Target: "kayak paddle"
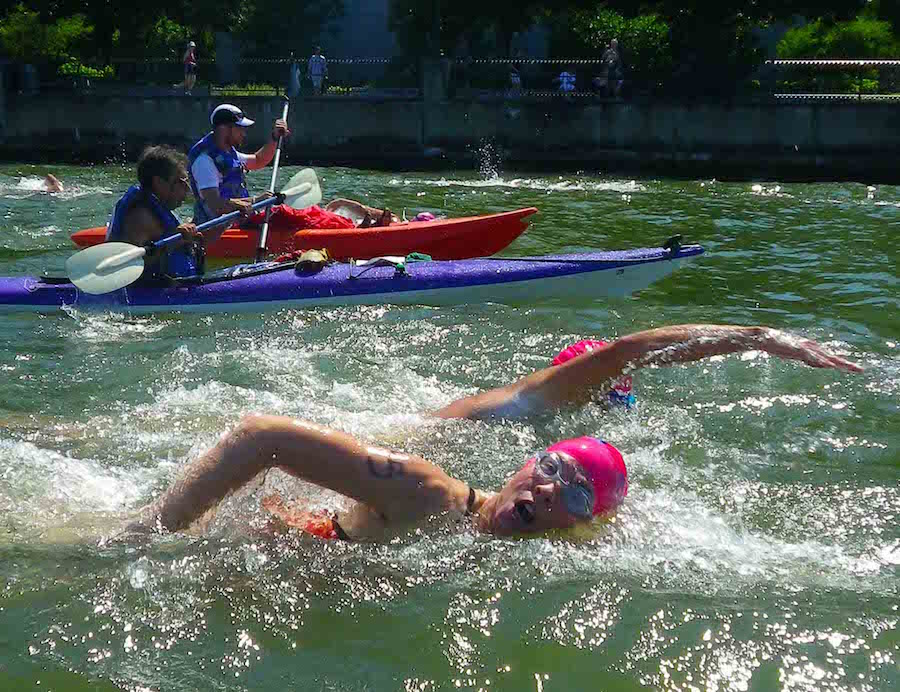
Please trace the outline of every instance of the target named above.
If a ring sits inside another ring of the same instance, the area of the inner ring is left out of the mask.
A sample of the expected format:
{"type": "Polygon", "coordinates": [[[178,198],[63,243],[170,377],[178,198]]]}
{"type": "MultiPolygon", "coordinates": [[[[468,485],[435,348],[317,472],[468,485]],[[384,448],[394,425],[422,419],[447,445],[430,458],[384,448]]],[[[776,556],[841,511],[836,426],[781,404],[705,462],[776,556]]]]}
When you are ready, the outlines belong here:
{"type": "Polygon", "coordinates": [[[282,191],[285,197],[285,204],[296,209],[302,209],[319,203],[323,197],[316,173],[312,168],[304,168],[292,177],[282,191]]]}
{"type": "MultiPolygon", "coordinates": [[[[86,293],[97,295],[111,292],[129,285],[140,278],[144,270],[144,257],[149,249],[122,242],[106,242],[83,250],[70,257],[66,262],[66,273],[73,284],[86,293]]],[[[242,212],[234,211],[198,225],[197,230],[202,231],[228,224],[240,218],[242,212]]],[[[255,210],[267,208],[283,199],[280,194],[254,203],[251,207],[255,210]]],[[[181,234],[177,233],[151,243],[152,248],[157,249],[181,239],[181,234]]]]}
{"type": "MultiPolygon", "coordinates": [[[[269,226],[269,222],[271,215],[271,207],[267,207],[263,224],[260,231],[256,257],[257,262],[261,261],[266,253],[269,226]]],[[[277,142],[272,174],[269,190],[274,193],[282,148],[283,139],[283,135],[280,135],[277,142]]],[[[282,120],[287,121],[290,102],[286,96],[285,98],[282,116],[282,120]]]]}

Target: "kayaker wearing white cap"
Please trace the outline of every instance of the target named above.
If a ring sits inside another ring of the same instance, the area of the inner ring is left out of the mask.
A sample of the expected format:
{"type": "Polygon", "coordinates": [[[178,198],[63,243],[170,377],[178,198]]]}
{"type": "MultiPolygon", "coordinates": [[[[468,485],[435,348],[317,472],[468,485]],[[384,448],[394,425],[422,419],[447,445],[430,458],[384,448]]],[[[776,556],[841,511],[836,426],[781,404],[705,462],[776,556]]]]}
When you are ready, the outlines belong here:
{"type": "MultiPolygon", "coordinates": [[[[246,171],[263,168],[271,162],[275,155],[278,138],[291,134],[284,119],[276,119],[273,124],[270,141],[253,154],[243,154],[236,149],[243,144],[246,134],[246,129],[254,124],[237,106],[230,104],[221,104],[212,111],[210,119],[213,129],[192,146],[188,154],[190,183],[195,197],[195,222],[200,223],[233,211],[248,210],[254,199],[250,197],[245,178],[246,171]]],[[[257,199],[262,199],[271,193],[264,193],[257,199]]]]}

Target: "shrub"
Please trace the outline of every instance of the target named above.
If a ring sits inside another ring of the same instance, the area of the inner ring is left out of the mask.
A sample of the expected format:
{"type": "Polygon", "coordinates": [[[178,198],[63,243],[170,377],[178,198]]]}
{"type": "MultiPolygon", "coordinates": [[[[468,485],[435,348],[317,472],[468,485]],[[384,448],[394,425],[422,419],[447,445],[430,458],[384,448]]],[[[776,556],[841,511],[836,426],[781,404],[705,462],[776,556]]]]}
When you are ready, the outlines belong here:
{"type": "Polygon", "coordinates": [[[71,77],[80,77],[96,79],[105,79],[114,77],[114,71],[112,67],[108,65],[104,67],[96,68],[85,65],[74,59],[72,59],[58,67],[58,74],[62,76],[71,77]]]}

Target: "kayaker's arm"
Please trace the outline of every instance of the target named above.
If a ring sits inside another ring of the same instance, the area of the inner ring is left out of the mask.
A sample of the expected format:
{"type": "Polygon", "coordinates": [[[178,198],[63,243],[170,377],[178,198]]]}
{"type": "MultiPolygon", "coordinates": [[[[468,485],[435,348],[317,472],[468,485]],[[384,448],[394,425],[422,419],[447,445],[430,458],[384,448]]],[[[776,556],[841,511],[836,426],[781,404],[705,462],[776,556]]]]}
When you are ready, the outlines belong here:
{"type": "Polygon", "coordinates": [[[135,205],[125,215],[122,221],[120,241],[143,247],[147,243],[160,239],[165,233],[165,228],[158,218],[147,207],[135,205]]]}
{"type": "Polygon", "coordinates": [[[469,487],[421,458],[392,452],[362,442],[346,434],[317,425],[284,417],[255,415],[247,417],[208,452],[188,464],[181,476],[159,500],[147,509],[141,523],[174,531],[184,529],[224,498],[269,468],[277,467],[305,481],[327,488],[358,501],[388,521],[410,521],[447,509],[466,508],[469,487]]]}
{"type": "MultiPolygon", "coordinates": [[[[126,213],[122,223],[122,230],[121,241],[143,247],[170,234],[156,216],[147,208],[140,206],[135,206],[126,213]]],[[[196,226],[192,223],[187,222],[179,225],[175,230],[182,234],[183,240],[178,242],[174,247],[191,240],[197,235],[196,226]]],[[[153,250],[145,261],[151,263],[158,261],[158,253],[163,251],[153,250]]]]}
{"type": "Polygon", "coordinates": [[[553,408],[586,402],[595,390],[609,388],[612,382],[623,374],[645,367],[690,362],[713,356],[752,350],[760,350],[785,359],[798,360],[816,368],[833,368],[851,372],[862,372],[861,367],[829,352],[815,341],[799,338],[770,328],[714,325],[677,325],[639,332],[619,339],[602,348],[587,352],[560,365],[540,370],[510,385],[459,400],[438,411],[433,415],[449,418],[519,417],[553,408]]]}
{"type": "Polygon", "coordinates": [[[290,132],[285,121],[279,118],[274,122],[270,140],[253,154],[248,156],[244,163],[245,167],[249,170],[256,170],[265,167],[271,162],[275,155],[279,138],[289,136],[290,132]]]}
{"type": "MultiPolygon", "coordinates": [[[[246,198],[226,199],[222,198],[217,188],[200,189],[200,194],[212,218],[218,217],[236,211],[242,212],[242,220],[252,214],[252,204],[256,202],[258,198],[246,198]]],[[[233,226],[240,223],[241,221],[236,222],[205,231],[203,235],[207,245],[217,241],[224,231],[233,226]]]]}

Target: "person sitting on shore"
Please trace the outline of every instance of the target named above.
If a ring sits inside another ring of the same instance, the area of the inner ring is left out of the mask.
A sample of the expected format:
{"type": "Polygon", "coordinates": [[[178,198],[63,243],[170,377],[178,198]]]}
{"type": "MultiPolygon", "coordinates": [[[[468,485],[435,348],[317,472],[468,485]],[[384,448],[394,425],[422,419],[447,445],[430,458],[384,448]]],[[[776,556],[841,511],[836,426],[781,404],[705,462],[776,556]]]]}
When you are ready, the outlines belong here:
{"type": "Polygon", "coordinates": [[[172,212],[183,204],[189,189],[189,184],[185,156],[167,145],[146,147],[137,163],[138,184],[132,186],[116,204],[106,232],[106,242],[127,242],[141,247],[175,233],[181,233],[182,241],[147,254],[143,279],[192,276],[203,272],[203,237],[192,222],[180,222],[172,212]]]}
{"type": "MultiPolygon", "coordinates": [[[[366,540],[381,539],[435,516],[468,517],[478,530],[499,535],[526,534],[589,524],[595,517],[610,514],[623,502],[629,485],[623,456],[610,443],[588,436],[558,442],[530,457],[496,494],[478,490],[418,456],[391,451],[310,422],[269,415],[249,415],[211,449],[187,465],[176,482],[160,498],[142,511],[141,519],[129,529],[186,530],[204,514],[208,518],[221,500],[273,466],[302,480],[342,494],[358,503],[341,514],[314,513],[288,504],[278,495],[267,495],[261,502],[279,524],[329,539],[366,540]]],[[[585,403],[595,394],[609,392],[624,375],[640,368],[695,361],[712,356],[757,350],[817,367],[859,372],[862,368],[830,352],[812,340],[798,338],[769,328],[713,325],[678,325],[638,332],[605,344],[561,354],[549,368],[539,370],[509,385],[460,399],[433,413],[435,417],[479,419],[518,418],[585,403]]]]}
{"type": "Polygon", "coordinates": [[[568,68],[560,72],[559,76],[553,80],[557,82],[559,92],[563,94],[572,94],[576,89],[576,74],[574,68],[568,68]]]}

